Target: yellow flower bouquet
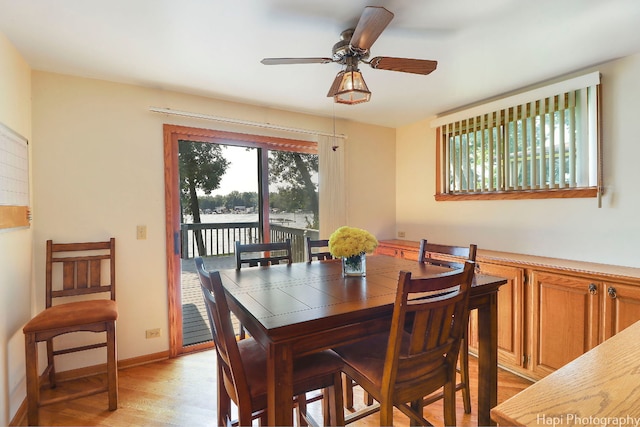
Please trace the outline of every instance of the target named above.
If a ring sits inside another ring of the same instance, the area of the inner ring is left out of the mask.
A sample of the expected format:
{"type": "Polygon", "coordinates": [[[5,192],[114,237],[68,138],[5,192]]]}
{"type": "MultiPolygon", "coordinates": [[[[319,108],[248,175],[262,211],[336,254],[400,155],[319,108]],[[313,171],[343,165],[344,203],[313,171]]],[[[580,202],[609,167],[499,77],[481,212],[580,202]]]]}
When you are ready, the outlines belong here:
{"type": "Polygon", "coordinates": [[[373,252],[378,245],[378,241],[372,234],[365,230],[353,227],[343,226],[334,231],[329,238],[329,249],[331,254],[337,258],[342,258],[343,262],[343,274],[346,276],[365,276],[366,262],[365,254],[373,252]]]}

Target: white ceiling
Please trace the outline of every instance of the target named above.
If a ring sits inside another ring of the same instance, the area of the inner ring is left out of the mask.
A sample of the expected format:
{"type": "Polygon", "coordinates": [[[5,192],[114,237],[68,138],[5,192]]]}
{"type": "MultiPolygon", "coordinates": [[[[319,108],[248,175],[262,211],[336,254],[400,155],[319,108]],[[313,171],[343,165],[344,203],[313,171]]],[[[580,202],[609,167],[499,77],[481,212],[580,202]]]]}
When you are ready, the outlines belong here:
{"type": "Polygon", "coordinates": [[[391,56],[438,60],[438,69],[428,76],[372,69],[364,63],[360,66],[373,97],[369,103],[351,106],[335,105],[335,116],[394,128],[452,109],[579,70],[615,58],[640,52],[640,0],[222,0],[0,0],[0,29],[34,69],[128,83],[326,116],[334,114],[334,103],[326,94],[340,66],[336,63],[266,66],[259,63],[263,57],[328,57],[342,30],[354,27],[365,6],[384,6],[396,15],[371,49],[371,56],[391,56]]]}

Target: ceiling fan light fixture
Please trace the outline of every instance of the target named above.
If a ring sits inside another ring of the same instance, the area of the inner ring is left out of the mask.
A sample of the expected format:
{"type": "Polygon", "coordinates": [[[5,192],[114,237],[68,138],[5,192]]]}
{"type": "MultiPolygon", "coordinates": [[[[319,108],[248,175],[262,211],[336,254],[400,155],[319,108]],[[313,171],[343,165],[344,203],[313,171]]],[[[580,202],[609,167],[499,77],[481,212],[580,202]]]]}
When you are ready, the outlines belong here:
{"type": "Polygon", "coordinates": [[[360,71],[357,69],[355,70],[347,70],[339,72],[334,81],[333,90],[335,84],[339,82],[337,89],[333,94],[334,102],[351,105],[370,101],[371,93],[368,88],[360,71]]]}

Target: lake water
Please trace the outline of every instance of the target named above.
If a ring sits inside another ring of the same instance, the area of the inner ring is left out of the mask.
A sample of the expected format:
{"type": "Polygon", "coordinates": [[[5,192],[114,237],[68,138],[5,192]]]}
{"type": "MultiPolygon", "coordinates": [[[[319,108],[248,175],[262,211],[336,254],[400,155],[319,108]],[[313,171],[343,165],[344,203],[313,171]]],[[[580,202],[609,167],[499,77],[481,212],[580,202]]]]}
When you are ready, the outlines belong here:
{"type": "MultiPolygon", "coordinates": [[[[312,217],[312,213],[274,213],[270,214],[270,222],[276,224],[296,228],[307,228],[307,217],[311,223],[312,217]]],[[[201,214],[201,223],[222,223],[245,222],[258,222],[258,214],[256,213],[250,214],[230,213],[228,214],[201,214]]],[[[187,223],[191,223],[191,219],[189,216],[187,223]]]]}
{"type": "MultiPolygon", "coordinates": [[[[207,249],[205,255],[226,254],[233,252],[233,242],[237,239],[247,244],[247,236],[241,231],[227,229],[227,231],[214,232],[208,231],[203,231],[203,235],[207,249]]],[[[287,227],[301,229],[307,229],[307,223],[306,218],[312,218],[311,213],[279,213],[270,215],[270,223],[280,225],[287,227]]],[[[201,221],[203,224],[212,223],[233,223],[258,222],[258,214],[232,214],[201,214],[201,221]]],[[[182,248],[189,258],[195,255],[197,250],[194,244],[192,232],[188,232],[186,238],[186,247],[182,248]]],[[[302,247],[298,244],[298,248],[294,248],[294,252],[298,250],[302,251],[302,247]]],[[[191,223],[191,218],[188,216],[186,223],[191,223]]],[[[313,238],[317,238],[317,233],[311,234],[313,238]]],[[[250,237],[255,239],[257,236],[250,237]]]]}

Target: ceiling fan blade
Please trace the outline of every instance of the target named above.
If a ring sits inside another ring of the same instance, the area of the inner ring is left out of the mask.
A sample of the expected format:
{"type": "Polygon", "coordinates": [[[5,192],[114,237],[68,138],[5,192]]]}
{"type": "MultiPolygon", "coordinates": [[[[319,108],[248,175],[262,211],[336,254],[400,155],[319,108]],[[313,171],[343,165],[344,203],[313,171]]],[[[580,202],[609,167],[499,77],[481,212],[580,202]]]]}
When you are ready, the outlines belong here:
{"type": "Polygon", "coordinates": [[[375,69],[379,69],[426,75],[434,71],[437,67],[437,61],[405,58],[385,57],[375,57],[369,61],[370,66],[375,69]]]}
{"type": "Polygon", "coordinates": [[[394,14],[383,7],[367,6],[364,10],[353,33],[350,44],[353,49],[357,50],[368,51],[393,18],[394,14]]]}
{"type": "Polygon", "coordinates": [[[313,57],[309,58],[265,58],[260,62],[265,65],[272,65],[295,64],[300,64],[329,63],[334,61],[330,58],[313,57]]]}

